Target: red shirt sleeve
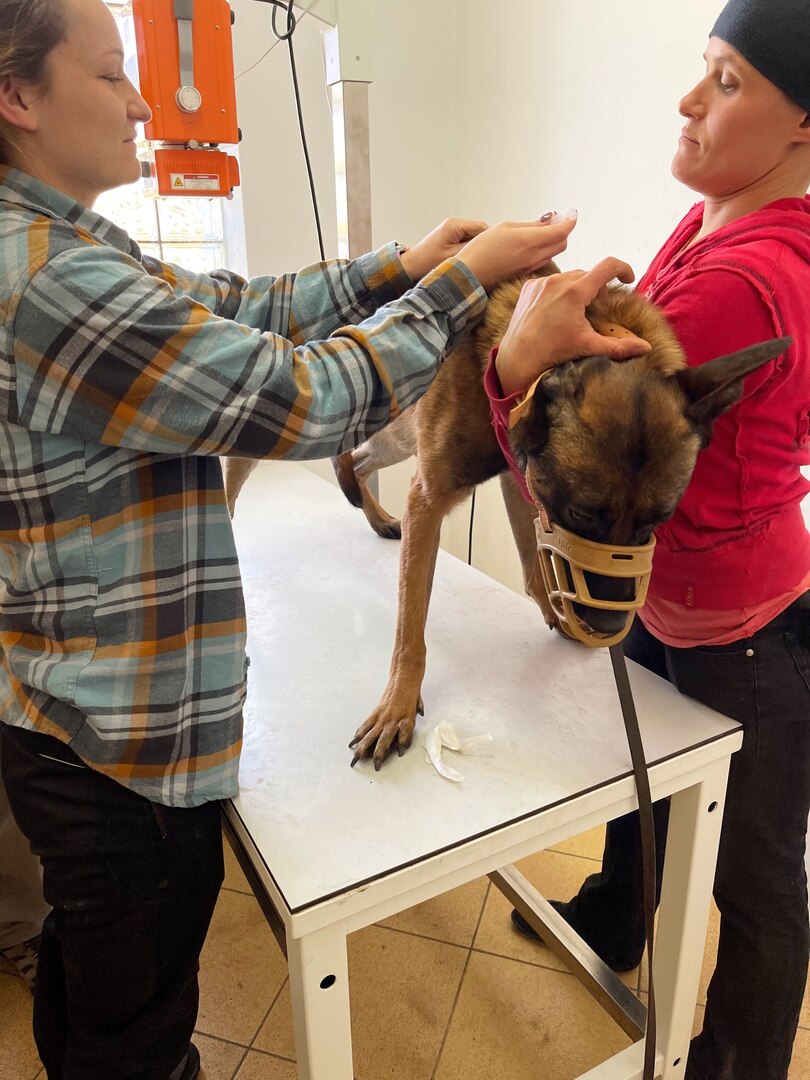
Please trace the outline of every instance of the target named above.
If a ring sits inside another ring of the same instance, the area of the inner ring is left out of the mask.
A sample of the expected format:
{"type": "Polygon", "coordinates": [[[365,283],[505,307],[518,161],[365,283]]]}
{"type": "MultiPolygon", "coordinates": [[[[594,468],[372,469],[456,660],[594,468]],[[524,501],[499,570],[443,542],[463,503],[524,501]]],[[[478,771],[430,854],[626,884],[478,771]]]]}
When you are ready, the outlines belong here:
{"type": "Polygon", "coordinates": [[[484,387],[489,401],[492,425],[498,442],[511,471],[518,482],[521,492],[528,502],[533,503],[523,474],[515,460],[508,435],[510,411],[518,404],[523,392],[517,392],[508,396],[504,396],[495,364],[498,349],[496,345],[491,351],[484,377],[484,387]]]}

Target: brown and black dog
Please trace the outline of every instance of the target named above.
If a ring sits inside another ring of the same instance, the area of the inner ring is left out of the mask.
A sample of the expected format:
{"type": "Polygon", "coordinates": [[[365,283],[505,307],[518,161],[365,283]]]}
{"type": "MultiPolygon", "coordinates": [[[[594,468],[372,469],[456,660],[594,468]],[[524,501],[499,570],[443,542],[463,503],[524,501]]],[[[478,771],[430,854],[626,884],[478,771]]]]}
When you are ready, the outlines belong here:
{"type": "MultiPolygon", "coordinates": [[[[587,310],[591,323],[622,326],[651,343],[650,354],[619,363],[599,357],[567,362],[542,379],[526,412],[510,432],[514,453],[553,522],[587,539],[622,546],[643,545],[675,509],[691,477],[699,450],[708,444],[714,419],[739,399],[744,377],[785,350],[791,339],[778,339],[689,369],[675,335],[661,313],[639,295],[616,286],[587,310]]],[[[443,517],[477,485],[499,474],[509,520],[522,564],[526,592],[539,604],[550,627],[556,624],[542,581],[534,525],[535,508],[524,499],[496,440],[482,378],[492,346],[501,341],[526,278],[520,278],[496,288],[480,325],[448,356],[430,389],[417,403],[358,448],[335,459],[335,469],[343,491],[353,504],[362,508],[373,529],[383,537],[398,538],[401,526],[375,501],[366,483],[377,470],[416,454],[417,460],[401,525],[402,542],[396,635],[388,682],[379,703],[352,739],[354,762],[371,756],[377,769],[395,746],[400,754],[410,745],[417,715],[423,713],[421,690],[426,654],[424,631],[443,517]]],[[[230,458],[226,466],[226,486],[230,508],[253,463],[230,458]]],[[[625,613],[590,608],[577,611],[596,631],[612,632],[625,613]]],[[[622,600],[620,580],[603,578],[591,584],[591,596],[622,600]]]]}
{"type": "MultiPolygon", "coordinates": [[[[739,399],[744,377],[786,349],[789,338],[767,343],[688,369],[680,345],[663,315],[640,295],[618,287],[587,310],[591,323],[623,326],[651,344],[651,353],[619,364],[600,357],[564,363],[539,384],[529,408],[510,433],[514,452],[552,521],[589,540],[621,546],[646,544],[657,527],[672,515],[692,475],[699,450],[710,442],[713,419],[739,399]]],[[[505,505],[522,564],[526,592],[539,604],[550,627],[556,624],[540,574],[534,519],[537,510],[526,501],[507,466],[494,432],[482,378],[491,348],[502,339],[525,278],[500,286],[491,296],[484,321],[446,360],[432,386],[419,402],[361,446],[335,460],[337,476],[349,500],[362,507],[372,527],[382,536],[398,536],[400,527],[373,499],[366,482],[377,469],[416,453],[417,460],[401,525],[402,542],[396,636],[388,683],[377,707],[355,733],[355,761],[371,756],[377,769],[395,744],[401,754],[411,741],[417,713],[423,714],[421,690],[426,654],[424,631],[442,521],[449,511],[477,485],[500,474],[505,505]]],[[[612,632],[625,613],[590,608],[577,610],[596,631],[612,632]]],[[[592,596],[619,600],[630,582],[606,578],[590,583],[592,596]]]]}

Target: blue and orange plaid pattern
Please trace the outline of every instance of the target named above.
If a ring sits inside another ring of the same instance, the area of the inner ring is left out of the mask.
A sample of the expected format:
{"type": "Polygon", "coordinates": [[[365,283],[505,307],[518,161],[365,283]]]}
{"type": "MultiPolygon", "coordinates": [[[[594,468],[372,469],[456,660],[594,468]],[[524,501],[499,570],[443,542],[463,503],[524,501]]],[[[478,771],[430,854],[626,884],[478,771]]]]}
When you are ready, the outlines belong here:
{"type": "Polygon", "coordinates": [[[412,288],[392,244],[354,261],[315,264],[294,275],[245,279],[225,271],[196,275],[144,256],[124,232],[90,210],[15,170],[0,167],[0,717],[66,741],[88,764],[154,801],[184,807],[236,794],[245,682],[245,615],[237,560],[218,456],[301,459],[325,457],[352,448],[426,391],[445,352],[484,311],[486,295],[461,261],[450,260],[412,288]]]}

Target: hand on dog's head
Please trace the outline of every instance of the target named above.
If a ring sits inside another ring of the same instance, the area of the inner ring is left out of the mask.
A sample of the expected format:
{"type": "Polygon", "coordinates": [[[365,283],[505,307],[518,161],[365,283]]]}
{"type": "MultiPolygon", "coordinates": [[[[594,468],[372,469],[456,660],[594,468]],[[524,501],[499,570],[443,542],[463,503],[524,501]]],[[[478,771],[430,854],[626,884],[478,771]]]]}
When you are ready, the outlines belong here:
{"type": "Polygon", "coordinates": [[[620,363],[597,357],[563,364],[542,380],[525,415],[510,432],[514,453],[524,471],[528,467],[534,489],[542,501],[550,518],[574,533],[596,542],[632,546],[646,543],[656,528],[673,514],[691,478],[699,451],[709,444],[715,419],[740,399],[744,377],[784,352],[792,342],[790,338],[775,339],[691,368],[673,365],[671,330],[666,326],[666,362],[656,355],[655,335],[649,336],[649,325],[645,335],[654,345],[650,355],[620,363]]]}

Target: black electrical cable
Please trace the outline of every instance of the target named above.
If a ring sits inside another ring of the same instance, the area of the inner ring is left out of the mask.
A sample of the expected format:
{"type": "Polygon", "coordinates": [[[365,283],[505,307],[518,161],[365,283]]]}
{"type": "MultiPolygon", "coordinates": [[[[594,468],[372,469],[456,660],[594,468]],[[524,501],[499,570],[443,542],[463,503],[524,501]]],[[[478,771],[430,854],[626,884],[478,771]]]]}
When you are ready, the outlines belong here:
{"type": "MultiPolygon", "coordinates": [[[[321,261],[325,261],[325,252],[320,218],[310,157],[305,133],[295,59],[292,35],[287,37],[291,71],[294,88],[299,127],[306,166],[316,228],[321,261]]],[[[292,0],[290,0],[290,8],[292,8],[292,0]]]]}
{"type": "Polygon", "coordinates": [[[293,42],[293,37],[297,24],[293,9],[293,0],[261,0],[263,2],[271,4],[273,9],[271,23],[273,33],[277,41],[287,41],[299,129],[305,161],[318,239],[320,258],[325,261],[325,253],[321,223],[309,151],[305,132],[293,42]],[[280,8],[286,15],[286,30],[280,32],[277,26],[277,16],[280,8]]]}
{"type": "Polygon", "coordinates": [[[468,548],[468,565],[472,566],[473,532],[475,508],[476,489],[474,488],[472,492],[471,501],[469,525],[468,548]]]}
{"type": "Polygon", "coordinates": [[[284,4],[283,0],[269,0],[273,7],[271,24],[274,35],[278,40],[283,41],[291,40],[297,24],[293,10],[293,3],[284,4]],[[287,16],[287,30],[283,33],[278,30],[276,23],[276,17],[279,9],[284,10],[287,16]]]}

